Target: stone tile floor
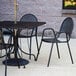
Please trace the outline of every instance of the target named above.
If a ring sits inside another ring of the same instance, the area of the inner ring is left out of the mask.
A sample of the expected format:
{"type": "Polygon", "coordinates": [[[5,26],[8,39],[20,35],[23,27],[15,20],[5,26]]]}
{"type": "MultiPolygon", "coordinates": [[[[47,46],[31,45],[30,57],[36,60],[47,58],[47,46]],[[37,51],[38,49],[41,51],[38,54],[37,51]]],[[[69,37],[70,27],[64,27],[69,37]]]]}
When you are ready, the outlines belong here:
{"type": "MultiPolygon", "coordinates": [[[[38,60],[39,61],[34,61],[33,56],[31,60],[29,60],[29,58],[27,55],[23,54],[21,54],[23,58],[27,59],[30,63],[27,65],[26,66],[25,70],[22,65],[20,69],[17,67],[8,66],[8,71],[7,76],[76,76],[76,39],[72,39],[70,40],[70,44],[72,55],[74,60],[74,64],[71,64],[71,62],[68,50],[66,44],[59,44],[60,54],[61,58],[59,59],[58,60],[57,53],[55,45],[54,47],[51,60],[50,62],[50,66],[48,68],[47,65],[48,59],[50,50],[51,44],[47,44],[43,43],[40,53],[38,60]]],[[[24,51],[28,52],[27,41],[26,39],[21,39],[22,44],[21,47],[22,47],[24,51]]],[[[5,67],[2,63],[2,61],[5,59],[3,58],[1,59],[0,60],[0,76],[4,76],[4,67],[5,67]]],[[[37,51],[36,46],[35,39],[33,39],[32,48],[32,54],[33,52],[36,56],[37,51]]],[[[41,37],[38,38],[40,44],[40,41],[41,37]]]]}

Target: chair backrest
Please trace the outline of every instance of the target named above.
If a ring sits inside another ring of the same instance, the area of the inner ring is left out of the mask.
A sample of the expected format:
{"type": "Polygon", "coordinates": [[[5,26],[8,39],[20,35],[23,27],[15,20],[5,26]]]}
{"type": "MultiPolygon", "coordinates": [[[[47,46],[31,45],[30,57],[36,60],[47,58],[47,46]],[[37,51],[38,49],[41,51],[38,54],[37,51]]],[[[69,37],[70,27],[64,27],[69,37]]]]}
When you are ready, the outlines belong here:
{"type": "Polygon", "coordinates": [[[20,21],[31,22],[37,22],[38,21],[35,15],[31,14],[27,14],[23,15],[21,19],[20,20],[20,21]]]}
{"type": "MultiPolygon", "coordinates": [[[[20,20],[20,21],[27,22],[38,22],[38,20],[36,16],[32,14],[26,14],[22,16],[20,20]]],[[[29,35],[29,36],[33,36],[36,35],[37,31],[37,27],[33,28],[29,27],[29,28],[26,29],[28,30],[23,29],[19,29],[18,32],[19,33],[21,33],[21,31],[23,35],[24,33],[29,35]],[[24,32],[22,32],[22,31],[23,31],[24,32]],[[25,33],[25,32],[26,32],[27,33],[25,33]]]]}
{"type": "Polygon", "coordinates": [[[60,26],[60,31],[58,32],[64,32],[70,36],[72,34],[73,26],[73,21],[71,17],[67,17],[67,19],[66,17],[62,23],[61,28],[60,26]]]}
{"type": "MultiPolygon", "coordinates": [[[[20,20],[20,21],[29,22],[38,22],[38,20],[36,16],[32,14],[26,14],[22,16],[20,20]]],[[[30,27],[27,29],[32,29],[30,27]]]]}

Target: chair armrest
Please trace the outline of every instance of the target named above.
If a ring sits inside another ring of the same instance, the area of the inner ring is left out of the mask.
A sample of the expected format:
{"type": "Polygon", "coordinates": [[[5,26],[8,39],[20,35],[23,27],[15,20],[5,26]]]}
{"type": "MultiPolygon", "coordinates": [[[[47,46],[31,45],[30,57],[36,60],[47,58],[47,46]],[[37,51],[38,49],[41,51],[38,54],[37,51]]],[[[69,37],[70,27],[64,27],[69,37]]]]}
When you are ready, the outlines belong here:
{"type": "MultiPolygon", "coordinates": [[[[55,32],[53,28],[45,28],[42,33],[42,39],[45,35],[46,30],[47,31],[49,31],[47,32],[52,31],[52,33],[55,39],[56,37],[56,36],[55,32]]],[[[51,34],[51,33],[50,32],[50,34],[51,34]]]]}
{"type": "Polygon", "coordinates": [[[65,40],[61,40],[59,41],[66,42],[67,40],[67,43],[70,39],[69,33],[68,35],[66,32],[58,32],[56,33],[56,37],[58,40],[63,33],[65,36],[65,40]]]}

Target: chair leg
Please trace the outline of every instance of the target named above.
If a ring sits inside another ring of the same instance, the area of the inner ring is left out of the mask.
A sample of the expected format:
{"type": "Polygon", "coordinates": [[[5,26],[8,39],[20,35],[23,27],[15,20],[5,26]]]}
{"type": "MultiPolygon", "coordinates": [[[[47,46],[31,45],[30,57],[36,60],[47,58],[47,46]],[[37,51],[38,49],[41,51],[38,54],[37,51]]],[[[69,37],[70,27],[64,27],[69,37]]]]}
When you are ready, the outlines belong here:
{"type": "Polygon", "coordinates": [[[36,39],[37,49],[38,51],[38,40],[36,35],[36,39]]]}
{"type": "Polygon", "coordinates": [[[58,45],[58,43],[56,43],[57,50],[58,56],[59,60],[60,59],[60,55],[58,45]]]}
{"type": "Polygon", "coordinates": [[[54,43],[52,43],[50,53],[48,61],[47,67],[49,67],[51,57],[52,53],[52,51],[54,43]]]}
{"type": "Polygon", "coordinates": [[[11,52],[13,47],[10,47],[8,53],[7,52],[7,56],[10,60],[11,56],[11,54],[14,52],[11,52]]]}
{"type": "MultiPolygon", "coordinates": [[[[11,53],[12,47],[10,47],[8,52],[10,53],[6,55],[8,56],[7,57],[10,59],[10,55],[11,53]]],[[[9,44],[13,43],[12,42],[12,36],[11,36],[8,41],[9,44]]]]}
{"type": "MultiPolygon", "coordinates": [[[[38,40],[36,35],[36,40],[37,50],[38,52],[38,40]]],[[[34,60],[37,61],[37,59],[34,60]]]]}
{"type": "Polygon", "coordinates": [[[31,47],[32,41],[32,37],[30,38],[30,42],[29,53],[29,59],[31,59],[31,47]]]}
{"type": "Polygon", "coordinates": [[[40,51],[42,43],[42,41],[41,39],[40,46],[38,48],[38,53],[37,54],[36,61],[37,61],[40,51]]]}
{"type": "Polygon", "coordinates": [[[69,51],[70,56],[72,64],[74,63],[73,60],[70,47],[68,41],[67,44],[69,51]]]}
{"type": "Polygon", "coordinates": [[[6,56],[5,61],[6,59],[5,64],[5,76],[7,76],[7,48],[6,50],[6,56]]]}

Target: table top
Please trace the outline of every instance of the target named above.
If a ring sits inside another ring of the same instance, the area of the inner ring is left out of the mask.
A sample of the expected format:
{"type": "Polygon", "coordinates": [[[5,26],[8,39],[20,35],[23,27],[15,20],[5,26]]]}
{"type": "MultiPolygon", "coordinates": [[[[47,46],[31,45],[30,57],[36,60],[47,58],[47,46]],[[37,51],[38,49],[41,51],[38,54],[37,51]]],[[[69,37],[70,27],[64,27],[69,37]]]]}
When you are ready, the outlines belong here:
{"type": "Polygon", "coordinates": [[[26,22],[20,21],[16,21],[16,23],[13,21],[0,21],[0,28],[9,28],[13,29],[22,28],[27,28],[31,27],[31,28],[43,25],[44,24],[46,24],[46,22],[26,22]]]}

